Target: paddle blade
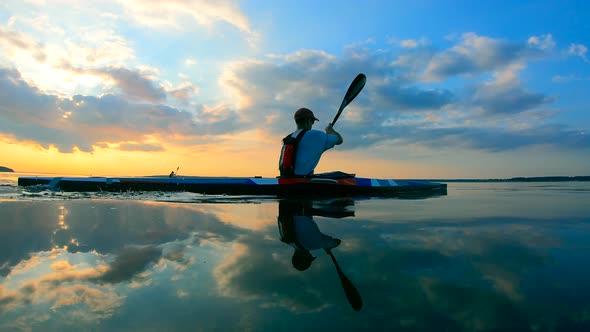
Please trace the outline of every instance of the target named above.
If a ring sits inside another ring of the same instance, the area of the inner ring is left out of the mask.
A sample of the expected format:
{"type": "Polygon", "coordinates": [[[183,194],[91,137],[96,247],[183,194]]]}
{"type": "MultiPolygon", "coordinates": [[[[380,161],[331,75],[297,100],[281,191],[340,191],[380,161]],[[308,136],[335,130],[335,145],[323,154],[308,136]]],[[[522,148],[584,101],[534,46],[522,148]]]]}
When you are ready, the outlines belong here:
{"type": "Polygon", "coordinates": [[[332,125],[334,125],[345,107],[361,92],[366,83],[366,77],[363,73],[359,73],[351,83],[345,95],[338,111],[333,121],[332,120],[332,125]]]}
{"type": "Polygon", "coordinates": [[[363,73],[359,73],[352,82],[347,91],[344,98],[343,102],[343,106],[340,107],[343,108],[351,102],[361,91],[365,85],[366,83],[366,77],[363,73]]]}

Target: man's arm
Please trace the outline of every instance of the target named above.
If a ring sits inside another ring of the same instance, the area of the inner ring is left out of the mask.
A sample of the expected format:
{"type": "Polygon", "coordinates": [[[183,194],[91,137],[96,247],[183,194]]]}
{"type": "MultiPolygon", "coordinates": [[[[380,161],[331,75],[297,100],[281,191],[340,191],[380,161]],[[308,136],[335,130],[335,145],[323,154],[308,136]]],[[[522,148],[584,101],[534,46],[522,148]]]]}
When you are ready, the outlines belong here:
{"type": "Polygon", "coordinates": [[[336,131],[333,129],[332,124],[329,124],[325,129],[325,130],[327,134],[334,135],[338,137],[338,143],[337,141],[336,145],[339,145],[343,143],[343,139],[341,135],[336,131]]]}

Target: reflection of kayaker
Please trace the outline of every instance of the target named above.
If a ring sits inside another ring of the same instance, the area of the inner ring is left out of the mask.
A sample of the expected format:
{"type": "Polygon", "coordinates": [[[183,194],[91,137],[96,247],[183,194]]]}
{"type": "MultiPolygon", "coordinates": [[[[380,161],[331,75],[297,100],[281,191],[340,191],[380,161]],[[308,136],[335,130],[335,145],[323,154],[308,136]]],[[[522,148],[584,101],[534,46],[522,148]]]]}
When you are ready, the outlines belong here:
{"type": "MultiPolygon", "coordinates": [[[[309,200],[284,199],[279,202],[278,226],[281,237],[281,241],[290,245],[295,249],[292,258],[292,264],[294,268],[300,271],[304,271],[308,269],[316,258],[311,254],[311,250],[323,249],[330,257],[336,269],[344,291],[348,301],[354,310],[359,311],[362,307],[362,299],[357,289],[344,273],[335,258],[331,250],[341,244],[341,240],[322,233],[317,224],[311,216],[320,214],[321,209],[313,208],[313,202],[309,200]]],[[[354,205],[347,201],[342,202],[337,201],[328,203],[328,206],[336,204],[342,209],[349,205],[354,205]]],[[[350,216],[355,214],[354,212],[341,210],[350,216]]],[[[335,218],[346,217],[341,213],[337,213],[335,218]]],[[[328,214],[333,214],[338,211],[333,210],[328,214]]]]}
{"type": "Polygon", "coordinates": [[[292,258],[292,264],[298,271],[303,271],[308,269],[315,258],[310,251],[322,249],[327,250],[337,247],[341,242],[341,240],[322,233],[317,224],[311,217],[312,207],[310,201],[296,200],[283,200],[279,202],[279,210],[278,223],[281,240],[294,248],[294,252],[292,258]]]}

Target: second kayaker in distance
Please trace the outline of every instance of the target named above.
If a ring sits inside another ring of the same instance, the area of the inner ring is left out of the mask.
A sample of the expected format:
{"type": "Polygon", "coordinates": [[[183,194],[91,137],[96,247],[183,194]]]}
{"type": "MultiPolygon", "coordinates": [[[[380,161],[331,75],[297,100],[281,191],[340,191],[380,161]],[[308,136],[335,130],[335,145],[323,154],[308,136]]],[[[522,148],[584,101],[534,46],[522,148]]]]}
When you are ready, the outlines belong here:
{"type": "Polygon", "coordinates": [[[282,176],[305,176],[312,175],[323,153],[335,146],[343,143],[343,139],[341,135],[333,129],[331,123],[326,127],[324,132],[312,129],[315,121],[319,121],[310,109],[306,108],[301,108],[295,112],[294,117],[297,126],[297,130],[283,139],[283,145],[279,162],[279,168],[282,176]]]}

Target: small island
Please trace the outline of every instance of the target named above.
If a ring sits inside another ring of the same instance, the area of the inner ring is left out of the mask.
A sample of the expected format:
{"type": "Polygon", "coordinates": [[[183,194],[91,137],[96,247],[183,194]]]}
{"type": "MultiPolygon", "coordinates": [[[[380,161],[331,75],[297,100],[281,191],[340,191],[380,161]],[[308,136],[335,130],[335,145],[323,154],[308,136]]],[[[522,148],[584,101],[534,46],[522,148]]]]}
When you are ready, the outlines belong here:
{"type": "Polygon", "coordinates": [[[0,172],[14,172],[14,170],[10,168],[6,167],[0,166],[0,172]]]}

